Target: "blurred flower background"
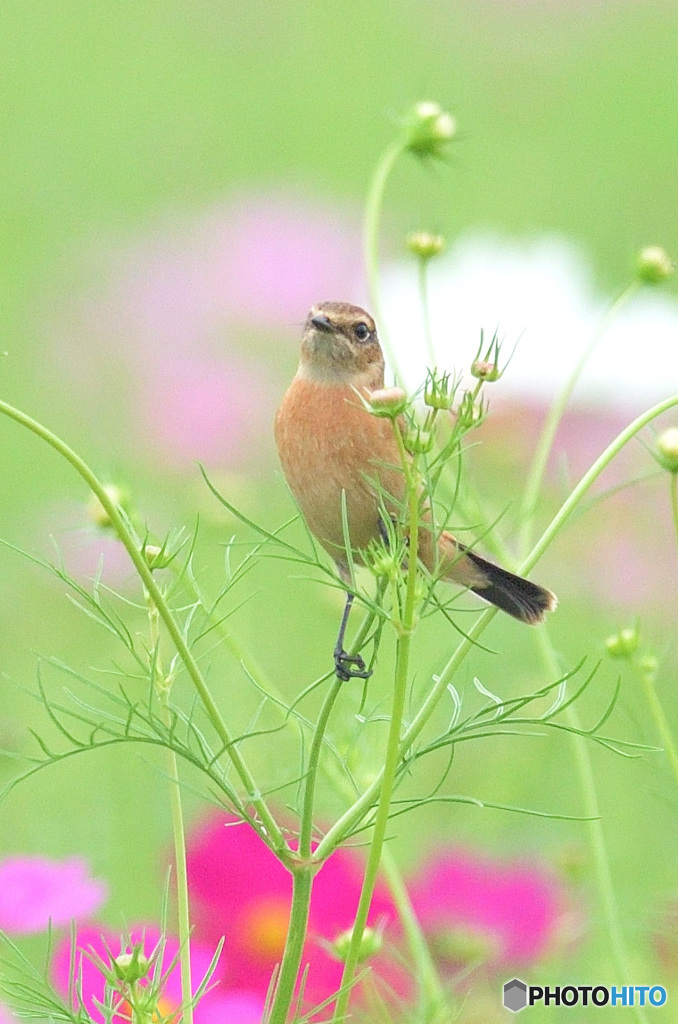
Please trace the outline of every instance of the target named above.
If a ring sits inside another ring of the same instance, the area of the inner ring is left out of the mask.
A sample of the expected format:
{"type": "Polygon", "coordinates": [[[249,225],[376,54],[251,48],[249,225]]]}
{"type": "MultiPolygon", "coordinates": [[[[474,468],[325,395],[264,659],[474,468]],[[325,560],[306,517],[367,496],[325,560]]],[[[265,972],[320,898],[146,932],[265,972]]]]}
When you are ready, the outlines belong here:
{"type": "MultiPolygon", "coordinates": [[[[2,96],[0,192],[1,397],[47,423],[118,487],[156,537],[201,518],[196,557],[206,587],[218,588],[225,562],[247,539],[207,491],[196,465],[203,462],[222,491],[254,518],[275,528],[293,513],[271,442],[272,414],[296,366],[299,332],[309,306],[322,298],[368,303],[360,240],[363,202],[370,176],[403,111],[418,99],[437,99],[454,113],[460,128],[449,165],[402,161],[387,189],[382,247],[383,320],[408,386],[419,384],[425,356],[415,264],[404,241],[413,229],[440,232],[448,244],[430,272],[431,320],[439,365],[467,371],[482,329],[517,350],[504,377],[490,386],[491,413],[470,456],[485,523],[499,519],[509,549],[519,551],[521,488],[550,399],[588,345],[606,309],[633,278],[635,252],[651,243],[678,255],[676,50],[678,10],[672,0],[530,0],[476,0],[276,4],[267,0],[130,5],[107,0],[88,6],[66,0],[53,6],[4,5],[0,14],[2,96]]],[[[455,970],[480,952],[546,962],[565,947],[580,976],[593,979],[608,963],[584,825],[446,803],[423,808],[406,828],[394,821],[392,849],[418,887],[421,911],[455,970]],[[513,882],[530,888],[535,915],[509,932],[501,910],[513,882]],[[453,907],[441,925],[429,894],[455,887],[483,895],[479,907],[453,907]]],[[[643,642],[661,661],[657,685],[669,719],[678,720],[675,637],[678,552],[671,524],[668,481],[641,443],[633,443],[607,472],[594,496],[533,574],[561,598],[551,632],[565,667],[603,658],[606,636],[640,618],[643,642]]],[[[167,783],[153,758],[129,748],[75,758],[30,779],[3,801],[0,846],[5,857],[85,858],[110,891],[99,918],[117,935],[125,921],[158,921],[169,833],[167,783]]],[[[608,327],[559,430],[538,517],[541,524],[614,435],[647,404],[678,390],[678,299],[671,283],[636,294],[608,327]]],[[[664,911],[678,896],[676,791],[656,749],[630,761],[596,749],[592,756],[623,923],[643,982],[676,958],[675,922],[664,911]]],[[[7,546],[0,548],[1,785],[17,771],[14,756],[31,753],[43,719],[32,697],[37,656],[52,656],[83,671],[111,666],[107,640],[66,598],[63,584],[7,546]]],[[[136,600],[135,580],[116,545],[90,521],[84,487],[59,459],[12,423],[1,421],[0,538],[35,555],[62,562],[82,582],[95,574],[136,600]]],[[[229,626],[290,698],[327,668],[339,607],[334,593],[297,577],[287,563],[271,560],[256,568],[235,596],[229,626]]],[[[447,784],[455,794],[577,816],[584,813],[566,737],[494,739],[490,758],[479,744],[464,745],[447,784]]],[[[528,632],[498,620],[473,670],[490,690],[509,697],[545,681],[528,632]]],[[[610,733],[657,745],[636,673],[604,660],[588,698],[593,722],[622,672],[621,692],[610,733]]],[[[249,722],[257,706],[238,659],[224,653],[211,677],[238,730],[249,722]]],[[[456,643],[445,622],[425,622],[415,684],[424,689],[456,643]]],[[[358,697],[345,694],[338,706],[335,742],[351,750],[357,777],[374,769],[372,745],[352,738],[358,697]]],[[[254,768],[270,781],[281,758],[297,756],[294,737],[282,736],[276,749],[252,748],[254,768]]],[[[321,796],[322,813],[334,815],[339,802],[329,789],[321,796]]],[[[204,927],[210,942],[225,925],[214,920],[204,927]]],[[[198,818],[198,802],[187,789],[188,809],[198,818]]],[[[261,869],[275,900],[278,882],[261,869]]]]}

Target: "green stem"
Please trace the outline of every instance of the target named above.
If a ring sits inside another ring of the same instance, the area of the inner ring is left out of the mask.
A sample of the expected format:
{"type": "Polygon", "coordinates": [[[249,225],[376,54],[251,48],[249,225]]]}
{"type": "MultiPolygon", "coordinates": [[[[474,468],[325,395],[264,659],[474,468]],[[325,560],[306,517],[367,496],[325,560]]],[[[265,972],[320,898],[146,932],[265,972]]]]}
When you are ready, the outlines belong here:
{"type": "Polygon", "coordinates": [[[672,472],[670,475],[670,500],[677,544],[678,542],[678,472],[672,472]]]}
{"type": "Polygon", "coordinates": [[[394,421],[393,425],[399,448],[407,488],[408,508],[408,534],[409,544],[405,602],[401,621],[396,626],[398,632],[393,702],[391,713],[380,792],[366,868],[333,1018],[334,1024],[343,1022],[347,1012],[356,971],[359,963],[363,936],[379,871],[383,847],[389,822],[391,803],[398,768],[401,758],[401,746],[400,739],[406,704],[412,635],[416,627],[419,512],[419,491],[417,475],[416,456],[410,463],[398,424],[394,421]]]}
{"type": "MultiPolygon", "coordinates": [[[[321,752],[327,725],[335,701],[343,685],[342,681],[335,676],[323,703],[313,737],[305,783],[300,832],[299,857],[293,867],[294,879],[291,914],[272,1011],[284,1022],[287,1018],[294,993],[305,942],[313,879],[318,867],[311,859],[313,811],[317,774],[321,761],[321,752]],[[297,877],[305,872],[309,877],[308,884],[304,883],[297,877]]],[[[369,610],[363,620],[351,648],[352,653],[357,653],[367,638],[376,614],[373,610],[369,610]]],[[[265,686],[260,674],[257,682],[264,691],[280,697],[274,685],[267,681],[265,686]]],[[[293,716],[292,720],[301,734],[302,724],[293,716]]],[[[383,586],[379,584],[378,601],[383,593],[383,586]]]]}
{"type": "Polygon", "coordinates": [[[325,697],[316,726],[309,754],[309,760],[306,774],[302,810],[299,849],[299,854],[302,859],[309,859],[311,855],[311,847],[313,823],[314,798],[320,757],[326,729],[332,709],[343,684],[342,680],[335,674],[332,684],[325,697]]]}
{"type": "Polygon", "coordinates": [[[316,726],[309,755],[309,761],[306,773],[301,820],[298,861],[293,869],[294,878],[291,913],[270,1020],[272,1024],[277,1020],[284,1022],[287,1018],[299,972],[305,941],[312,889],[313,876],[317,868],[311,860],[314,798],[320,757],[326,729],[333,706],[344,682],[335,675],[331,686],[325,697],[316,726]]]}
{"type": "MultiPolygon", "coordinates": [[[[622,930],[602,821],[593,770],[586,738],[580,734],[582,727],[575,705],[570,703],[565,710],[565,718],[570,728],[577,731],[571,734],[576,764],[583,800],[595,870],[596,881],[612,952],[615,969],[624,984],[631,985],[633,981],[622,930]]],[[[562,672],[546,627],[542,626],[535,632],[546,671],[553,678],[560,676],[562,672]]],[[[636,1004],[635,1013],[641,1024],[647,1024],[646,1012],[636,1004]]]]}
{"type": "Polygon", "coordinates": [[[294,996],[306,936],[313,878],[314,873],[309,863],[299,865],[293,873],[293,889],[290,919],[280,971],[277,979],[274,998],[267,1024],[286,1024],[294,996]]]}
{"type": "Polygon", "coordinates": [[[676,786],[678,787],[678,753],[671,729],[658,697],[655,686],[655,669],[640,667],[641,676],[647,699],[652,715],[670,765],[676,786]]]}
{"type": "Polygon", "coordinates": [[[522,553],[527,551],[531,543],[535,512],[541,491],[546,468],[557,430],[575,387],[591,355],[604,336],[612,320],[626,303],[638,290],[639,286],[638,282],[632,282],[618,297],[607,310],[584,353],[550,408],[537,447],[526,485],[520,515],[523,524],[519,548],[522,553]]]}
{"type": "Polygon", "coordinates": [[[258,832],[269,845],[276,849],[287,849],[286,840],[256,786],[253,778],[225,723],[178,625],[157,584],[136,539],[129,528],[116,502],[112,500],[102,484],[88,465],[69,446],[40,423],[5,402],[0,401],[0,412],[30,430],[63,456],[84,480],[103,506],[118,537],[123,545],[152,600],[198,694],[206,713],[247,793],[248,800],[256,810],[263,828],[258,832]]]}
{"type": "Polygon", "coordinates": [[[428,281],[428,271],[429,259],[425,258],[419,258],[419,281],[420,299],[422,307],[422,312],[425,342],[427,349],[429,370],[436,371],[436,365],[430,316],[428,281]]]}
{"type": "MultiPolygon", "coordinates": [[[[638,417],[610,444],[580,481],[558,512],[521,566],[520,572],[524,574],[530,571],[557,536],[595,481],[618,453],[636,434],[658,416],[678,405],[678,394],[654,406],[638,417]]],[[[403,755],[417,738],[431,717],[458,668],[496,614],[496,608],[488,608],[479,616],[447,662],[424,702],[403,735],[401,742],[401,751],[403,755]]],[[[383,769],[356,801],[334,824],[317,847],[314,856],[323,859],[343,842],[362,820],[379,796],[383,774],[383,769]]]]}
{"type": "MultiPolygon", "coordinates": [[[[170,782],[170,796],[176,879],[179,956],[182,995],[181,1020],[187,1024],[193,1024],[192,979],[191,975],[190,942],[191,931],[186,856],[185,831],[179,777],[178,759],[174,750],[168,745],[165,750],[168,777],[170,782]]],[[[172,680],[164,675],[159,649],[160,635],[158,610],[148,591],[144,590],[148,613],[150,649],[149,656],[151,679],[161,707],[164,725],[169,730],[172,725],[169,698],[172,680]]]]}
{"type": "Polygon", "coordinates": [[[382,156],[376,167],[369,189],[366,203],[363,236],[364,258],[370,297],[375,318],[378,324],[380,341],[391,367],[395,371],[397,367],[395,356],[389,341],[381,308],[379,286],[379,226],[386,185],[391,172],[398,158],[406,150],[406,144],[402,139],[390,145],[382,156]]]}
{"type": "Polygon", "coordinates": [[[413,974],[420,988],[420,1018],[432,1023],[441,1020],[447,1005],[446,993],[438,975],[428,944],[422,931],[400,871],[388,846],[384,846],[382,853],[381,867],[397,910],[416,970],[413,974]]]}

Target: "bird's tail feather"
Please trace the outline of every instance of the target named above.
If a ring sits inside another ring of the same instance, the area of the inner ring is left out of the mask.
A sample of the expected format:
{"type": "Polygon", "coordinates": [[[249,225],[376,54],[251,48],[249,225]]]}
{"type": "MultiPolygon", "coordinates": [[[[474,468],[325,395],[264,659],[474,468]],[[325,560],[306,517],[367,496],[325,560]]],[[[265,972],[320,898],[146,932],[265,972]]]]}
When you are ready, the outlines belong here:
{"type": "Polygon", "coordinates": [[[458,546],[480,571],[484,579],[482,583],[472,585],[470,589],[484,599],[517,619],[530,624],[536,624],[544,620],[546,611],[553,611],[557,606],[557,598],[551,591],[522,577],[512,573],[481,557],[473,551],[458,544],[458,546]]]}

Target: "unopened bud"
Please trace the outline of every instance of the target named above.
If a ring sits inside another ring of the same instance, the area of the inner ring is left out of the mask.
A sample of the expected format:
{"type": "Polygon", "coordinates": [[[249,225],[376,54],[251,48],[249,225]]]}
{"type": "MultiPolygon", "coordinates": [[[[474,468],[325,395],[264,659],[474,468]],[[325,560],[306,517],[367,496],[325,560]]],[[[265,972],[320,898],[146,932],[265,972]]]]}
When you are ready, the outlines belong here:
{"type": "Polygon", "coordinates": [[[445,148],[456,134],[456,123],[449,113],[443,111],[439,104],[431,101],[422,101],[415,106],[407,118],[406,127],[407,148],[418,156],[441,156],[445,148]]]}
{"type": "Polygon", "coordinates": [[[472,365],[471,370],[471,374],[476,378],[488,382],[493,382],[499,379],[501,375],[499,368],[496,363],[490,361],[480,360],[475,360],[472,365]]]}
{"type": "Polygon", "coordinates": [[[369,404],[370,410],[375,416],[394,419],[402,413],[406,407],[408,402],[406,392],[400,388],[396,387],[390,387],[376,390],[371,393],[369,397],[369,404]]]}
{"type": "MultiPolygon", "coordinates": [[[[102,529],[109,529],[113,526],[109,513],[96,495],[92,493],[88,499],[87,508],[87,516],[95,525],[102,529]]],[[[104,492],[112,503],[124,509],[126,506],[127,496],[118,486],[110,484],[103,487],[104,492]]]]}
{"type": "Polygon", "coordinates": [[[462,428],[469,430],[480,425],[485,417],[486,412],[486,408],[482,401],[475,401],[472,392],[466,391],[456,411],[456,417],[458,422],[462,428]]]}
{"type": "MultiPolygon", "coordinates": [[[[363,932],[358,956],[359,962],[363,962],[381,951],[383,944],[381,933],[376,929],[366,926],[363,932]]],[[[349,929],[339,934],[332,944],[332,951],[340,961],[345,962],[347,957],[353,934],[353,929],[349,929]]]]}
{"type": "Polygon", "coordinates": [[[417,426],[409,430],[406,435],[404,440],[405,448],[413,455],[427,454],[432,450],[434,443],[434,434],[417,426]]]}
{"type": "Polygon", "coordinates": [[[377,541],[373,541],[364,553],[366,566],[377,578],[393,578],[398,572],[400,568],[397,558],[393,551],[386,547],[384,543],[377,541]]]}
{"type": "Polygon", "coordinates": [[[165,546],[161,547],[153,544],[145,544],[142,550],[145,559],[148,565],[151,570],[164,569],[170,564],[174,556],[169,552],[165,546]]]}
{"type": "Polygon", "coordinates": [[[452,407],[458,383],[452,379],[450,374],[446,373],[438,377],[434,371],[429,371],[427,377],[424,388],[424,402],[428,407],[438,410],[448,410],[452,407]]]}
{"type": "Polygon", "coordinates": [[[636,258],[637,275],[643,283],[652,284],[658,284],[665,280],[673,274],[675,267],[667,253],[661,246],[651,245],[640,250],[636,258]]]}
{"type": "Polygon", "coordinates": [[[671,427],[660,434],[657,440],[657,458],[661,465],[671,473],[678,473],[678,427],[671,427]]]}
{"type": "Polygon", "coordinates": [[[408,249],[416,256],[423,260],[428,260],[440,254],[445,249],[445,241],[442,235],[429,233],[424,231],[420,231],[409,234],[406,241],[408,249]]]}
{"type": "Polygon", "coordinates": [[[115,957],[112,965],[115,976],[120,980],[130,985],[134,984],[145,977],[148,973],[152,962],[143,954],[142,947],[138,945],[133,948],[132,952],[124,952],[115,957]]]}
{"type": "Polygon", "coordinates": [[[605,644],[608,653],[614,658],[627,659],[631,657],[637,650],[639,642],[639,636],[637,628],[628,628],[623,630],[619,634],[611,635],[606,639],[605,644]]]}

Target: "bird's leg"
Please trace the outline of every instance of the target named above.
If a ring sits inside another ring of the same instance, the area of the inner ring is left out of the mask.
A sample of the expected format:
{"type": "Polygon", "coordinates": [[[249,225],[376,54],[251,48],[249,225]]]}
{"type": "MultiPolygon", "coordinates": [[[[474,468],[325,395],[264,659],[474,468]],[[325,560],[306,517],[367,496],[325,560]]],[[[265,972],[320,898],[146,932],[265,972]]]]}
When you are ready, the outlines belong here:
{"type": "Polygon", "coordinates": [[[352,678],[359,678],[366,679],[373,673],[366,668],[364,660],[359,654],[352,655],[344,650],[344,639],[350,612],[354,598],[353,593],[348,592],[334,651],[334,659],[336,675],[341,681],[347,681],[352,678]]]}

